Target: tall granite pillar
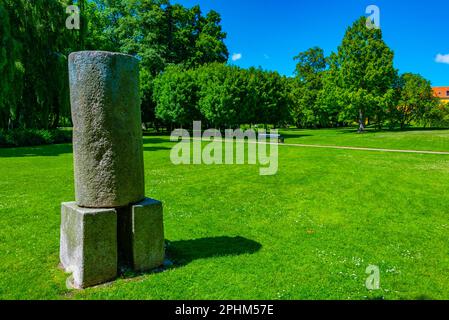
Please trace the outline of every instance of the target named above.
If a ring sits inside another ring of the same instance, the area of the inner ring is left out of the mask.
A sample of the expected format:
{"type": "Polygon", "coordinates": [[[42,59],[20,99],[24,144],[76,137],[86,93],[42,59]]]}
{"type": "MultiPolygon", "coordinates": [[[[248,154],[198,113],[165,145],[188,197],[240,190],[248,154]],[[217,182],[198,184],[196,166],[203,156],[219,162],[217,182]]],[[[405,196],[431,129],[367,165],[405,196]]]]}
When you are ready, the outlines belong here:
{"type": "Polygon", "coordinates": [[[76,202],[62,203],[61,224],[61,245],[60,250],[61,262],[66,271],[73,273],[73,286],[82,288],[106,282],[116,277],[120,267],[129,267],[139,271],[149,270],[162,265],[164,256],[163,239],[162,206],[160,202],[145,198],[143,154],[140,107],[138,59],[128,55],[99,51],[73,52],[69,57],[70,92],[73,129],[74,172],[75,178],[75,194],[76,202]]]}
{"type": "Polygon", "coordinates": [[[70,89],[71,95],[72,119],[74,127],[73,136],[76,202],[79,206],[94,208],[110,208],[126,206],[130,203],[139,202],[145,198],[144,182],[142,140],[140,101],[138,83],[139,79],[138,60],[132,56],[102,52],[78,52],[70,55],[69,60],[70,89]]]}

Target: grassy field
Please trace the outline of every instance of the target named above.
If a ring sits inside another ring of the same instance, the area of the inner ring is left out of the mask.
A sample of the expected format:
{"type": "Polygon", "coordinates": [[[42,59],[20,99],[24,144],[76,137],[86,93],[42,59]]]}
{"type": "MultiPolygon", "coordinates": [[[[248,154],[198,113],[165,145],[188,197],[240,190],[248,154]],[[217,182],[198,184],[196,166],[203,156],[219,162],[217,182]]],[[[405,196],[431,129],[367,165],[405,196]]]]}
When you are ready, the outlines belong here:
{"type": "MultiPolygon", "coordinates": [[[[279,146],[279,173],[274,176],[259,176],[259,166],[173,166],[168,156],[172,145],[166,137],[144,137],[147,195],[164,202],[166,238],[170,241],[168,255],[175,265],[161,273],[122,277],[114,283],[81,291],[68,291],[65,286],[66,276],[58,267],[60,203],[74,199],[71,144],[15,149],[0,149],[0,292],[0,299],[39,299],[428,299],[449,299],[449,156],[306,148],[279,146]],[[370,264],[379,266],[381,274],[381,290],[370,292],[365,287],[365,270],[370,264]]],[[[361,136],[346,130],[300,130],[284,132],[289,143],[449,151],[449,131],[371,132],[361,136]]]]}
{"type": "Polygon", "coordinates": [[[417,129],[408,131],[376,131],[369,128],[365,134],[356,134],[356,129],[347,128],[338,130],[329,129],[319,130],[285,130],[281,133],[286,136],[286,142],[290,143],[311,144],[317,144],[333,146],[365,147],[372,148],[403,149],[437,151],[449,151],[449,130],[421,130],[417,129]]]}

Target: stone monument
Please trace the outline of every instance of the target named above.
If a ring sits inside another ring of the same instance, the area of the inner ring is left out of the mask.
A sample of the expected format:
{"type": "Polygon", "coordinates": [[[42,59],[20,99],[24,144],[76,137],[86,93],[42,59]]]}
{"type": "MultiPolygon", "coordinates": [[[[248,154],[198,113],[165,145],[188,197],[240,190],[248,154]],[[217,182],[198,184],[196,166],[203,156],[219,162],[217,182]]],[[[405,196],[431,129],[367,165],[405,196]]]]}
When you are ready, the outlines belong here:
{"type": "Polygon", "coordinates": [[[97,51],[73,52],[69,57],[70,96],[73,125],[74,174],[75,178],[75,202],[62,203],[61,218],[60,258],[63,267],[66,271],[72,273],[71,284],[74,288],[84,288],[107,282],[116,278],[122,268],[128,268],[138,271],[148,271],[162,265],[164,258],[164,238],[162,208],[161,202],[145,198],[144,172],[139,87],[139,77],[138,60],[132,56],[116,53],[97,51]]]}

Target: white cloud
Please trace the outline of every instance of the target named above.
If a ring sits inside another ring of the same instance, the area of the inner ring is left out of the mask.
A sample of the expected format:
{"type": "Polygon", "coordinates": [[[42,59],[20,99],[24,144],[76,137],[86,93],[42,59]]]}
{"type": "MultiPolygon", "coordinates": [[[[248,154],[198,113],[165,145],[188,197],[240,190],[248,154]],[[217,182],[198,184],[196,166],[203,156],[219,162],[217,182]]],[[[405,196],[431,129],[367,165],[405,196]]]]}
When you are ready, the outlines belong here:
{"type": "Polygon", "coordinates": [[[270,60],[270,56],[268,54],[264,54],[264,58],[268,60],[269,58],[270,60]]]}
{"type": "Polygon", "coordinates": [[[438,63],[442,63],[449,64],[449,54],[437,54],[435,61],[438,63]]]}
{"type": "Polygon", "coordinates": [[[232,61],[237,61],[241,59],[242,59],[242,54],[240,53],[234,53],[232,56],[232,61]]]}

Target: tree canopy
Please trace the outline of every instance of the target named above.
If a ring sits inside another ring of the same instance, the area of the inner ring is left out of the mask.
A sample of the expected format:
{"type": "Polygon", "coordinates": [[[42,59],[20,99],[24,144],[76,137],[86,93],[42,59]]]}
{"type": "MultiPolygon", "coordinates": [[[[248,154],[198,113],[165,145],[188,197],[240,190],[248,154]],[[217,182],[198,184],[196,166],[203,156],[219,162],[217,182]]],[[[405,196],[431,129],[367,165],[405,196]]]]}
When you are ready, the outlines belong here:
{"type": "Polygon", "coordinates": [[[276,72],[254,68],[244,69],[226,64],[229,54],[225,44],[226,34],[221,27],[221,15],[214,11],[203,13],[199,5],[188,8],[168,0],[0,0],[0,108],[0,129],[28,128],[47,129],[70,124],[67,59],[69,53],[80,50],[104,50],[131,54],[140,60],[140,87],[144,122],[154,126],[190,126],[194,120],[202,120],[209,126],[220,128],[259,124],[276,126],[291,125],[317,128],[357,124],[361,133],[367,124],[397,126],[403,128],[412,124],[433,124],[446,123],[447,108],[439,105],[432,93],[430,83],[419,75],[409,74],[398,75],[393,63],[394,53],[383,40],[381,29],[366,28],[366,18],[362,17],[348,28],[337,51],[326,57],[322,48],[314,47],[300,53],[294,58],[297,63],[294,77],[285,77],[276,72]],[[81,30],[66,28],[66,6],[76,3],[81,9],[81,30]]]}
{"type": "Polygon", "coordinates": [[[156,104],[156,116],[169,125],[191,126],[193,121],[202,119],[208,127],[223,128],[231,128],[246,124],[270,124],[276,126],[288,122],[288,105],[286,79],[275,72],[266,72],[262,70],[253,68],[248,70],[217,63],[210,63],[197,68],[185,69],[179,66],[166,68],[168,69],[155,79],[154,100],[156,104]]]}
{"type": "Polygon", "coordinates": [[[383,115],[387,108],[393,93],[393,85],[397,72],[393,65],[393,52],[385,43],[382,38],[382,32],[380,28],[366,28],[366,18],[362,17],[351,26],[347,30],[342,42],[334,58],[335,62],[331,64],[335,76],[334,83],[338,88],[344,104],[342,107],[347,118],[358,118],[359,128],[360,132],[364,130],[367,117],[375,118],[376,121],[381,122],[383,115]]]}
{"type": "Polygon", "coordinates": [[[67,56],[70,52],[80,50],[100,50],[115,51],[134,55],[140,60],[141,76],[142,107],[146,121],[154,121],[154,106],[152,96],[154,78],[171,64],[193,67],[212,62],[225,63],[228,58],[228,51],[224,42],[226,35],[222,30],[220,14],[213,11],[203,14],[199,6],[187,8],[179,4],[173,4],[168,0],[80,0],[75,2],[82,9],[81,30],[70,30],[66,28],[66,7],[73,3],[68,0],[0,0],[0,39],[2,46],[0,53],[0,67],[2,78],[0,89],[0,128],[14,128],[19,127],[48,128],[57,127],[63,117],[69,118],[68,95],[67,56]]]}

